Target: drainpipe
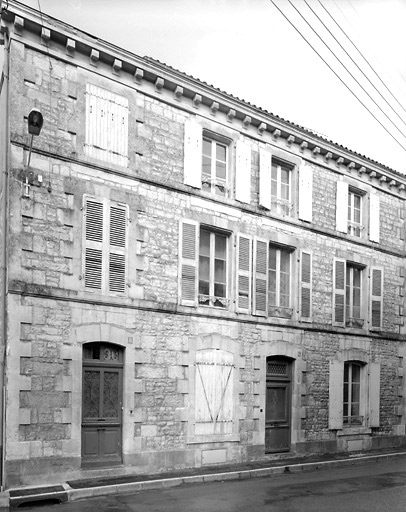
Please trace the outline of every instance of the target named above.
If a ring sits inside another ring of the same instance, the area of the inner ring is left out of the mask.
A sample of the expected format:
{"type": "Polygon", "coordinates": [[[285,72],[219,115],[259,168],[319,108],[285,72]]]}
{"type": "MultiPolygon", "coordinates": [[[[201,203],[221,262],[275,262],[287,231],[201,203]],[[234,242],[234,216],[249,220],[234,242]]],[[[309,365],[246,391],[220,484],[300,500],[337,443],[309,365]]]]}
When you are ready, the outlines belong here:
{"type": "MultiPolygon", "coordinates": [[[[3,267],[1,270],[2,274],[3,285],[1,290],[3,311],[1,311],[3,318],[3,328],[0,335],[3,342],[3,351],[0,355],[3,361],[0,360],[0,387],[1,391],[0,398],[1,417],[0,426],[0,434],[2,442],[1,459],[0,491],[3,491],[5,487],[5,453],[6,431],[6,381],[5,377],[7,346],[7,335],[8,319],[7,310],[8,276],[7,272],[8,254],[8,225],[9,203],[9,171],[10,165],[9,140],[9,77],[10,57],[9,59],[10,41],[7,26],[3,25],[2,35],[4,42],[3,84],[1,94],[4,106],[4,140],[3,175],[2,179],[3,183],[3,202],[4,210],[2,224],[3,238],[1,260],[3,267]]],[[[0,15],[3,9],[2,1],[0,0],[0,15]]]]}

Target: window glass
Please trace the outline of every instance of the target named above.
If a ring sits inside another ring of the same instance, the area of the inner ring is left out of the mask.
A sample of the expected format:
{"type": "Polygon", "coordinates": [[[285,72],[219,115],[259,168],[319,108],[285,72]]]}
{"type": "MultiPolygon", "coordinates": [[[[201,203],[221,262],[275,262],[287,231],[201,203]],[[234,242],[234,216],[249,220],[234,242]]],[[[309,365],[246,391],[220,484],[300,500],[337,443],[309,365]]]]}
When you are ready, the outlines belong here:
{"type": "Polygon", "coordinates": [[[220,307],[227,307],[227,237],[228,236],[203,229],[200,231],[199,276],[199,303],[205,305],[210,305],[220,307]]]}
{"type": "Polygon", "coordinates": [[[290,269],[291,253],[286,250],[277,248],[270,246],[269,251],[268,280],[268,294],[269,306],[278,306],[286,308],[290,308],[290,269]]]}
{"type": "Polygon", "coordinates": [[[361,364],[354,362],[346,362],[344,365],[343,399],[343,423],[348,426],[355,425],[363,425],[364,418],[361,415],[361,395],[360,391],[361,385],[361,364]]]}
{"type": "Polygon", "coordinates": [[[206,137],[207,138],[203,138],[202,161],[202,188],[217,195],[225,196],[227,191],[227,146],[215,140],[210,139],[206,137]]]}

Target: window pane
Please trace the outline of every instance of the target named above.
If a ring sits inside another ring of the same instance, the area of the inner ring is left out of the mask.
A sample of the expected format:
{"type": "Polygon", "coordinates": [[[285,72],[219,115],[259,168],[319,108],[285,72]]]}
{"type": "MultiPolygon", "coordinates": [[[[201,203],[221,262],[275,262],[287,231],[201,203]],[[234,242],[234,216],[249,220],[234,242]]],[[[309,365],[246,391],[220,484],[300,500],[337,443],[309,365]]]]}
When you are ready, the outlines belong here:
{"type": "Polygon", "coordinates": [[[215,238],[215,256],[217,259],[221,259],[225,260],[226,258],[227,238],[223,235],[217,235],[216,233],[215,238]]]}
{"type": "Polygon", "coordinates": [[[210,256],[210,233],[206,231],[202,230],[200,232],[200,239],[199,254],[203,256],[210,256]]]}
{"type": "Polygon", "coordinates": [[[224,284],[219,283],[215,283],[214,290],[214,294],[216,297],[220,297],[225,298],[226,296],[226,285],[224,284]]]}
{"type": "Polygon", "coordinates": [[[202,151],[203,155],[208,157],[211,158],[211,141],[207,139],[203,139],[203,147],[202,151]]]}
{"type": "Polygon", "coordinates": [[[211,175],[211,161],[208,157],[203,155],[202,160],[202,171],[203,175],[210,177],[211,175]]]}
{"type": "Polygon", "coordinates": [[[356,364],[352,364],[352,382],[355,383],[360,383],[360,365],[356,364]]]}
{"type": "Polygon", "coordinates": [[[200,256],[199,259],[199,279],[206,281],[210,281],[210,261],[208,257],[204,256],[200,256]]]}
{"type": "Polygon", "coordinates": [[[361,270],[356,268],[353,268],[353,286],[359,288],[360,288],[361,282],[361,270]]]}
{"type": "Polygon", "coordinates": [[[216,177],[220,179],[225,180],[226,178],[226,164],[222,162],[217,162],[216,165],[216,177]]]}
{"type": "Polygon", "coordinates": [[[345,363],[344,368],[344,382],[348,383],[349,371],[349,364],[347,363],[345,363]]]}
{"type": "Polygon", "coordinates": [[[281,272],[288,273],[289,275],[290,271],[290,253],[286,251],[282,250],[280,252],[280,268],[281,272]]]}
{"type": "Polygon", "coordinates": [[[208,295],[209,295],[210,290],[209,289],[209,282],[201,280],[199,280],[199,294],[208,295]]]}
{"type": "Polygon", "coordinates": [[[216,158],[219,164],[220,161],[221,162],[225,163],[226,161],[226,146],[225,146],[218,143],[216,145],[216,158]]]}
{"type": "Polygon", "coordinates": [[[276,267],[277,251],[275,248],[270,247],[269,250],[269,269],[271,270],[275,270],[276,272],[276,267]]]}
{"type": "Polygon", "coordinates": [[[215,262],[215,282],[218,283],[225,283],[226,281],[226,263],[224,260],[220,260],[216,259],[215,262]]]}

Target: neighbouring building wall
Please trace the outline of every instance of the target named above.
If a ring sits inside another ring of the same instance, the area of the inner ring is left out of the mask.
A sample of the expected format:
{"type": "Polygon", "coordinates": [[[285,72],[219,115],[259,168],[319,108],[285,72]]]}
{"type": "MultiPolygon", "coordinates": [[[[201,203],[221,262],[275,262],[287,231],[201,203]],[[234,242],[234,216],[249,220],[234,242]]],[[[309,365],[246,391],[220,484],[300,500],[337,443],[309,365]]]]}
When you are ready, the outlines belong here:
{"type": "Polygon", "coordinates": [[[122,472],[139,474],[206,465],[257,460],[281,454],[350,451],[404,445],[404,200],[401,177],[378,167],[356,154],[343,158],[304,144],[307,132],[292,138],[246,121],[252,110],[237,119],[235,110],[185,92],[196,83],[183,77],[184,97],[175,85],[178,75],[165,67],[166,84],[148,76],[163,70],[146,60],[144,79],[138,66],[130,73],[114,61],[113,68],[92,52],[91,57],[53,40],[48,52],[38,51],[39,37],[17,34],[11,45],[10,96],[10,204],[7,393],[6,486],[33,485],[122,472]],[[34,106],[44,114],[44,124],[27,169],[28,139],[24,118],[34,106]],[[108,425],[104,429],[96,421],[103,413],[108,425]],[[278,423],[275,410],[287,419],[278,423]]]}

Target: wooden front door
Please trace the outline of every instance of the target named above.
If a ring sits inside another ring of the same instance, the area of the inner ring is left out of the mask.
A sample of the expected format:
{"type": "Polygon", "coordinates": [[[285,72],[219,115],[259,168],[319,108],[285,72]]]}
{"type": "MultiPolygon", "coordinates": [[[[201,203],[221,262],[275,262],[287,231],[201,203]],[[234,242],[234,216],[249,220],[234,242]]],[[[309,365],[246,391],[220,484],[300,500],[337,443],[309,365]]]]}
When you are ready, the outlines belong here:
{"type": "Polygon", "coordinates": [[[92,343],[84,346],[83,353],[82,412],[82,464],[87,465],[109,465],[122,463],[122,383],[123,351],[118,347],[111,344],[101,343],[92,343]]]}
{"type": "Polygon", "coordinates": [[[267,358],[266,400],[265,429],[265,449],[267,453],[276,452],[290,451],[291,428],[291,363],[284,358],[267,358]]]}

